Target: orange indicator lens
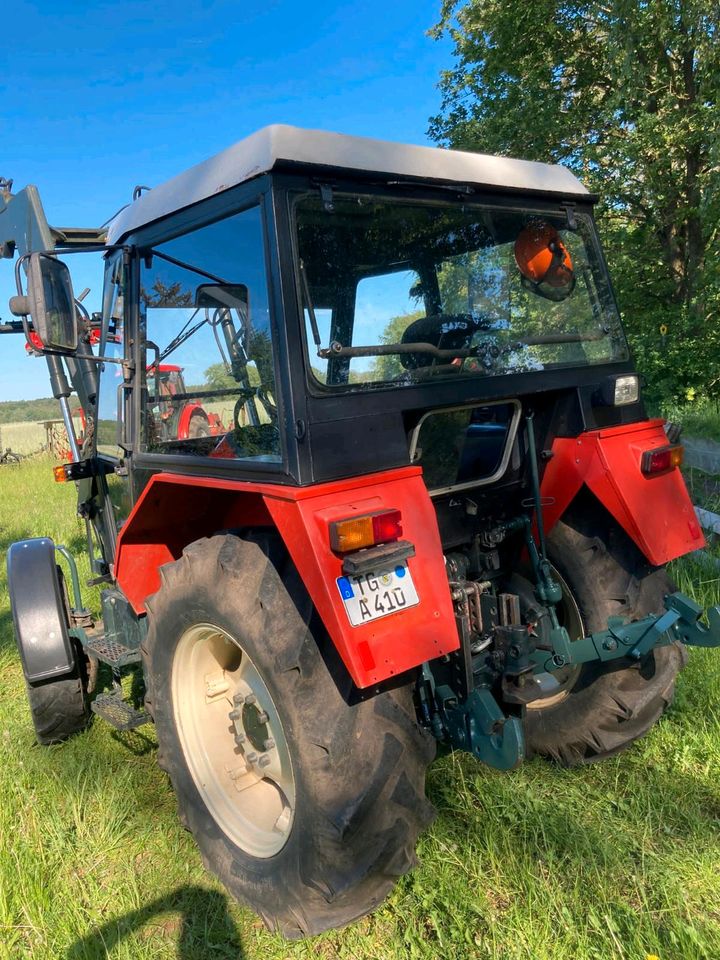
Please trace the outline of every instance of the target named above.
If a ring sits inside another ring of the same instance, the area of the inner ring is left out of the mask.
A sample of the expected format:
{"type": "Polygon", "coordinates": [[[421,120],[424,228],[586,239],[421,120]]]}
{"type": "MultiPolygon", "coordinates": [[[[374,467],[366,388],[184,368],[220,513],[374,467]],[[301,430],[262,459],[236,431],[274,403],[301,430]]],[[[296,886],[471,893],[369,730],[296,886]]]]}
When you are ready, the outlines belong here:
{"type": "Polygon", "coordinates": [[[399,510],[390,510],[334,522],[329,525],[331,548],[339,553],[345,553],[382,543],[397,540],[402,536],[401,514],[399,510]]]}
{"type": "Polygon", "coordinates": [[[642,457],[641,469],[644,474],[650,476],[667,472],[681,465],[683,461],[684,453],[684,449],[682,445],[670,445],[653,450],[645,451],[642,457]]]}
{"type": "Polygon", "coordinates": [[[54,466],[53,471],[55,482],[62,483],[67,482],[67,476],[66,471],[64,465],[54,466]]]}

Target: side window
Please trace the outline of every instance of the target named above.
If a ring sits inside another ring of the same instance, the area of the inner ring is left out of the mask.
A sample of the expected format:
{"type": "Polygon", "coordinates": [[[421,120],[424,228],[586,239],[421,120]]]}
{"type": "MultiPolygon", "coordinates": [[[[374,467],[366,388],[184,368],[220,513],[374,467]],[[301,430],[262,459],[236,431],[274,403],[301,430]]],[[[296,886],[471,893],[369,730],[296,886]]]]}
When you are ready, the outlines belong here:
{"type": "MultiPolygon", "coordinates": [[[[380,344],[401,343],[412,324],[425,316],[424,300],[419,276],[414,270],[405,270],[397,272],[363,278],[357,285],[353,331],[353,344],[380,344]]],[[[405,370],[397,353],[368,359],[352,358],[350,369],[350,381],[386,381],[402,375],[405,370]]]]}
{"type": "Polygon", "coordinates": [[[280,463],[281,455],[276,406],[276,395],[261,211],[255,207],[145,251],[140,283],[140,307],[145,353],[145,380],[141,442],[146,451],[280,463]]]}
{"type": "MultiPolygon", "coordinates": [[[[100,355],[122,360],[124,355],[124,316],[125,282],[126,272],[123,267],[122,257],[118,254],[106,265],[103,300],[103,326],[100,347],[100,355]]],[[[123,457],[123,450],[117,445],[118,417],[118,389],[122,381],[122,369],[118,363],[109,362],[102,365],[99,384],[97,421],[95,428],[97,452],[115,458],[123,457]]]]}
{"type": "MultiPolygon", "coordinates": [[[[327,346],[335,339],[345,345],[375,345],[402,342],[406,331],[413,322],[425,316],[424,298],[419,276],[413,269],[363,277],[357,284],[354,301],[350,301],[347,313],[341,308],[335,311],[314,307],[322,345],[327,346]]],[[[360,383],[391,380],[403,373],[404,368],[397,354],[330,360],[312,358],[313,375],[322,383],[360,383]]],[[[309,317],[306,309],[306,328],[309,344],[312,340],[309,317]]]]}

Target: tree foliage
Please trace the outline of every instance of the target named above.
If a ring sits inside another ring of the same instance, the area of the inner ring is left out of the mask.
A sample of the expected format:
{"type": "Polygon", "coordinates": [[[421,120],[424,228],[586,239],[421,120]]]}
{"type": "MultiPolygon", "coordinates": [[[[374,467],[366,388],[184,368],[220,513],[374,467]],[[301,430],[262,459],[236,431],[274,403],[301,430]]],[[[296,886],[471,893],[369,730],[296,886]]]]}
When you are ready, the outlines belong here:
{"type": "Polygon", "coordinates": [[[0,424],[18,422],[35,422],[59,418],[60,414],[57,400],[51,397],[31,400],[7,401],[0,402],[0,424]]]}
{"type": "Polygon", "coordinates": [[[715,0],[608,0],[604,2],[537,0],[531,5],[504,0],[445,0],[435,34],[449,33],[454,41],[455,66],[441,76],[442,111],[431,120],[430,135],[447,146],[566,164],[601,198],[598,218],[629,335],[640,367],[654,386],[654,396],[679,396],[685,389],[720,392],[720,135],[720,7],[715,0]]]}

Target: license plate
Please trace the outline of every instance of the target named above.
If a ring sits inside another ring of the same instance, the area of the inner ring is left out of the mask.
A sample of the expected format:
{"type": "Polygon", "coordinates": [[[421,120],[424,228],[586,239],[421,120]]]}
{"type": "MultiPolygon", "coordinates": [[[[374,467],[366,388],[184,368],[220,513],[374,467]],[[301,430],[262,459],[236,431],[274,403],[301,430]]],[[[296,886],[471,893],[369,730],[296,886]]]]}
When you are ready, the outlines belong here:
{"type": "Polygon", "coordinates": [[[400,563],[390,570],[367,574],[337,578],[337,584],[351,625],[356,626],[381,618],[418,604],[419,600],[407,563],[400,563]]]}

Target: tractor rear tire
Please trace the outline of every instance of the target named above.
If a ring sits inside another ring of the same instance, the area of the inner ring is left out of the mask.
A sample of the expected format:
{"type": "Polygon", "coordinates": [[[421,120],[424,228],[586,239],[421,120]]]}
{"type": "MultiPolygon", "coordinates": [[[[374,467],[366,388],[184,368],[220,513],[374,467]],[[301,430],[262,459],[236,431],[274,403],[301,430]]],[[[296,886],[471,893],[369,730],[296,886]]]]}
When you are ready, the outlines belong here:
{"type": "MultiPolygon", "coordinates": [[[[547,707],[539,700],[524,712],[527,756],[542,755],[568,766],[590,763],[617,754],[650,730],[672,702],[676,678],[688,658],[683,645],[676,643],[656,648],[639,663],[623,658],[603,664],[595,662],[581,666],[563,695],[549,698],[547,707]]],[[[569,588],[585,634],[605,629],[609,616],[621,616],[630,620],[663,611],[663,597],[675,589],[663,567],[652,567],[623,530],[593,503],[556,524],[548,540],[548,557],[569,588]]]]}
{"type": "Polygon", "coordinates": [[[203,413],[196,413],[190,418],[187,435],[188,439],[197,439],[211,436],[211,432],[208,417],[203,413]]]}
{"type": "Polygon", "coordinates": [[[281,541],[271,534],[257,534],[253,540],[224,534],[192,543],[179,560],[161,568],[161,588],[148,602],[149,632],[142,650],[147,690],[146,704],[156,724],[160,764],[168,773],[176,793],[181,822],[193,833],[205,864],[235,896],[258,912],[269,928],[293,939],[346,925],[376,908],[399,878],[415,864],[415,839],[435,814],[424,794],[425,771],[435,752],[435,741],[417,726],[411,684],[349,706],[341,696],[320,649],[324,635],[304,586],[281,541]]]}

